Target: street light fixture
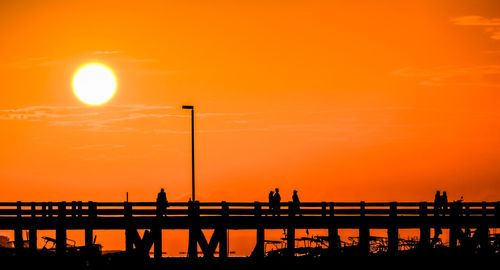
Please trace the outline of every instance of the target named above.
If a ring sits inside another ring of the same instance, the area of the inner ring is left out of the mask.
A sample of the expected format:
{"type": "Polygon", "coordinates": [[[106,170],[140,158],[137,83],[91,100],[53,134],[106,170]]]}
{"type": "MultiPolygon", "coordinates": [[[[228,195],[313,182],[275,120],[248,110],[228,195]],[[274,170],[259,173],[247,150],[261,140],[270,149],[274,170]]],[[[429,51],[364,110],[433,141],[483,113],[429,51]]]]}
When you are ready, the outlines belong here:
{"type": "Polygon", "coordinates": [[[194,151],[194,106],[190,105],[184,105],[183,104],[182,109],[187,109],[191,110],[191,136],[192,144],[191,142],[192,158],[192,200],[194,203],[195,199],[195,178],[194,151]]]}

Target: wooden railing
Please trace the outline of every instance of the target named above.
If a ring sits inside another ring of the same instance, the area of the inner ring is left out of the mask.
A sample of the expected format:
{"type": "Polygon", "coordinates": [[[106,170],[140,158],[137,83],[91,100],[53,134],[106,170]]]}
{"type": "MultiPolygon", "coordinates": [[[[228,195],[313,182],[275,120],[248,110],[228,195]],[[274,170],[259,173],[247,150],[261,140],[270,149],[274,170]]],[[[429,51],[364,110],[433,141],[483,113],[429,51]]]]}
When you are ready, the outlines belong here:
{"type": "MultiPolygon", "coordinates": [[[[382,202],[302,202],[300,206],[300,211],[293,214],[305,216],[425,216],[433,216],[437,212],[441,215],[482,216],[500,216],[500,202],[475,202],[449,203],[447,209],[439,210],[434,208],[434,203],[422,202],[392,202],[388,203],[382,202]]],[[[125,216],[125,208],[129,207],[131,215],[135,217],[157,216],[157,204],[153,202],[88,202],[74,201],[72,202],[0,202],[0,218],[5,217],[58,217],[63,212],[65,217],[98,217],[103,218],[108,217],[125,216]]],[[[165,216],[189,216],[190,208],[196,206],[200,216],[219,216],[223,214],[230,216],[255,216],[258,210],[262,216],[274,214],[267,203],[253,202],[170,202],[165,212],[165,216]]],[[[279,215],[289,215],[294,208],[291,202],[280,203],[279,215]]]]}
{"type": "Polygon", "coordinates": [[[387,229],[388,243],[388,253],[395,254],[398,249],[398,229],[413,228],[420,230],[420,246],[426,248],[431,246],[431,227],[449,229],[450,247],[456,247],[458,240],[463,238],[462,228],[475,228],[479,236],[478,245],[485,250],[489,249],[489,228],[500,228],[500,202],[453,202],[442,208],[436,208],[432,202],[302,202],[299,209],[291,202],[281,203],[278,211],[270,209],[269,203],[253,202],[169,202],[167,209],[153,202],[75,202],[0,202],[0,228],[15,230],[15,247],[20,250],[24,247],[23,230],[29,230],[29,248],[36,249],[37,230],[56,230],[57,253],[64,254],[66,245],[66,230],[85,229],[85,246],[92,247],[93,231],[101,229],[125,230],[126,250],[131,253],[136,248],[142,254],[147,254],[154,243],[156,258],[161,257],[162,229],[189,229],[189,257],[194,258],[198,255],[197,247],[199,243],[205,257],[213,257],[217,244],[222,252],[220,257],[227,257],[227,231],[231,229],[256,229],[257,240],[254,252],[259,259],[264,256],[264,237],[266,229],[287,229],[287,254],[293,257],[295,244],[295,230],[307,228],[328,229],[329,252],[333,254],[338,242],[338,229],[345,228],[359,229],[359,250],[365,253],[369,253],[370,229],[387,229]],[[209,242],[203,233],[202,229],[215,229],[209,242]],[[146,229],[143,238],[139,236],[138,229],[146,229]]]}

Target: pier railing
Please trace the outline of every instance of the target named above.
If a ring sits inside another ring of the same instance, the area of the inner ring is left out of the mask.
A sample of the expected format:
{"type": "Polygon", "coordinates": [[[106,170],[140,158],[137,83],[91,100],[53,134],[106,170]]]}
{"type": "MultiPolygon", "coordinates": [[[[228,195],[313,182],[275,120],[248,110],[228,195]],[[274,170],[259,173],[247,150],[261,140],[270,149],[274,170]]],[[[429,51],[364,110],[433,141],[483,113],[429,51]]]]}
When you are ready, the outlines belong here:
{"type": "MultiPolygon", "coordinates": [[[[190,205],[196,205],[199,216],[218,216],[222,215],[235,216],[255,216],[257,211],[264,215],[280,214],[280,216],[289,215],[292,210],[296,215],[309,216],[419,216],[434,216],[437,212],[441,215],[484,216],[494,216],[500,214],[500,202],[475,202],[449,203],[445,209],[435,209],[434,203],[424,202],[301,202],[299,211],[294,208],[292,202],[280,203],[279,210],[274,211],[269,208],[269,203],[250,202],[169,202],[164,214],[168,216],[190,216],[190,205]]],[[[66,217],[116,217],[125,215],[127,206],[131,210],[130,214],[135,217],[155,217],[158,211],[156,202],[90,202],[74,201],[72,202],[0,202],[0,218],[5,217],[52,217],[59,216],[63,210],[66,217]]]]}
{"type": "Polygon", "coordinates": [[[162,230],[179,229],[189,230],[188,257],[198,257],[198,244],[205,257],[213,257],[218,245],[220,257],[227,257],[227,230],[242,229],[256,230],[257,239],[253,254],[258,258],[264,257],[265,229],[286,229],[286,256],[293,256],[295,252],[295,229],[328,229],[328,253],[334,255],[339,243],[338,229],[358,229],[359,233],[358,250],[365,254],[370,253],[370,229],[386,229],[388,241],[387,253],[395,254],[398,250],[398,229],[416,229],[420,231],[419,248],[432,248],[437,233],[431,241],[431,230],[449,229],[450,247],[455,249],[458,243],[471,246],[470,251],[479,247],[483,253],[490,251],[489,229],[500,228],[500,202],[452,202],[438,207],[433,203],[421,202],[305,202],[295,205],[291,202],[280,203],[278,208],[272,207],[267,203],[255,202],[169,202],[167,206],[153,202],[73,202],[0,202],[0,230],[15,230],[15,247],[20,251],[24,248],[23,230],[29,230],[29,248],[36,249],[37,230],[56,230],[57,254],[65,254],[67,230],[85,230],[85,247],[92,248],[94,230],[125,230],[126,251],[147,256],[153,244],[155,257],[162,257],[162,230]],[[211,239],[205,239],[203,229],[214,229],[211,239]],[[470,237],[464,230],[474,229],[475,236],[470,237]],[[141,229],[145,230],[143,236],[138,235],[141,229]]]}

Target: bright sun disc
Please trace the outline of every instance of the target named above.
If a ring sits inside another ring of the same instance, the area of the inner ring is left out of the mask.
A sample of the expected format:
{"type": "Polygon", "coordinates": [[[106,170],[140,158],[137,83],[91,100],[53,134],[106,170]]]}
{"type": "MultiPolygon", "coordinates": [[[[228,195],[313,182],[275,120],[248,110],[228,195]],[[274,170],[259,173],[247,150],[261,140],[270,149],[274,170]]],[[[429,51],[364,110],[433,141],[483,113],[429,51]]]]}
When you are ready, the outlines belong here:
{"type": "Polygon", "coordinates": [[[79,69],[76,73],[73,79],[73,90],[76,96],[83,102],[90,105],[99,105],[106,102],[114,95],[116,88],[116,82],[115,77],[111,70],[105,66],[100,64],[88,64],[79,69]]]}

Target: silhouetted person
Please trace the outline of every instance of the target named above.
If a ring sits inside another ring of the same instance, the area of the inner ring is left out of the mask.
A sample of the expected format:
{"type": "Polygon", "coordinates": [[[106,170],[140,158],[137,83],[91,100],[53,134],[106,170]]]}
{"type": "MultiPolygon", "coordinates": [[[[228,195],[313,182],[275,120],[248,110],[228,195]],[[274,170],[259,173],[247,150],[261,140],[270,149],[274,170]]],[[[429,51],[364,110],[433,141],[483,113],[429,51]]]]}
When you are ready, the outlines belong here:
{"type": "Polygon", "coordinates": [[[279,193],[279,189],[277,188],[275,188],[275,194],[273,196],[273,203],[274,211],[273,216],[275,215],[280,216],[280,207],[281,197],[279,193]]]}
{"type": "Polygon", "coordinates": [[[161,216],[163,216],[165,212],[167,205],[168,202],[166,197],[166,193],[165,193],[163,188],[161,188],[161,190],[158,194],[156,202],[157,202],[158,215],[161,216]]]}
{"type": "Polygon", "coordinates": [[[457,216],[461,216],[463,211],[463,206],[462,204],[463,200],[463,196],[460,196],[462,197],[458,200],[454,202],[455,208],[455,213],[457,216]]]}
{"type": "Polygon", "coordinates": [[[440,191],[438,190],[435,195],[434,202],[434,214],[435,216],[439,216],[441,209],[441,203],[442,201],[440,191]]]}
{"type": "MultiPolygon", "coordinates": [[[[435,195],[434,202],[434,215],[437,219],[440,215],[440,213],[442,209],[442,198],[439,190],[437,190],[435,195]]],[[[431,242],[431,246],[433,246],[438,242],[439,238],[439,237],[442,233],[442,230],[439,225],[436,225],[434,229],[434,236],[431,242]]]]}
{"type": "MultiPolygon", "coordinates": [[[[268,197],[269,207],[269,211],[274,217],[274,204],[273,199],[274,191],[271,190],[269,193],[268,197]]],[[[267,212],[266,215],[267,217],[267,212]]]]}
{"type": "Polygon", "coordinates": [[[292,204],[293,210],[297,216],[297,214],[301,216],[302,216],[302,213],[300,211],[300,202],[299,198],[297,194],[297,190],[294,190],[293,193],[292,200],[292,204]]]}
{"type": "Polygon", "coordinates": [[[443,191],[443,195],[441,197],[441,206],[443,214],[444,215],[446,215],[446,213],[448,209],[448,200],[446,191],[443,191]]]}

